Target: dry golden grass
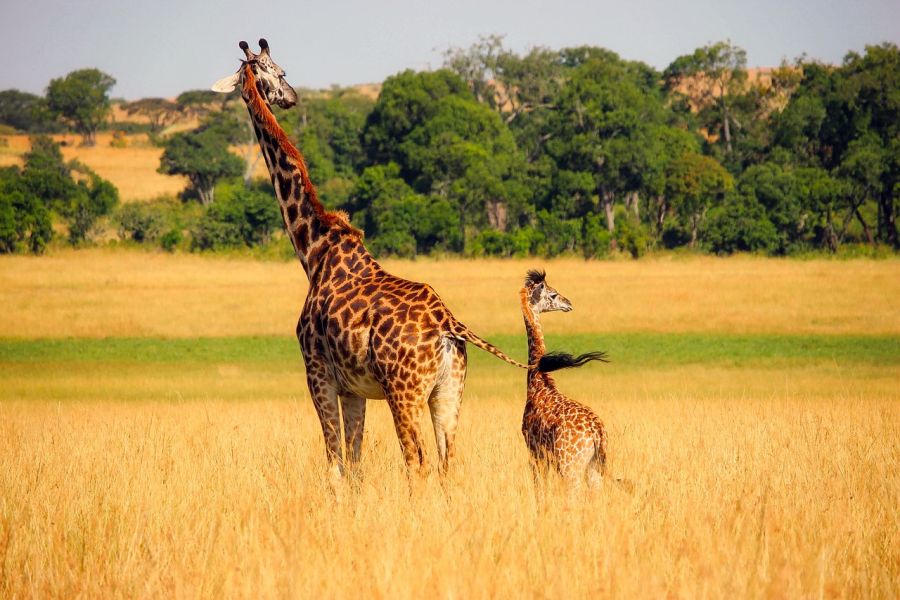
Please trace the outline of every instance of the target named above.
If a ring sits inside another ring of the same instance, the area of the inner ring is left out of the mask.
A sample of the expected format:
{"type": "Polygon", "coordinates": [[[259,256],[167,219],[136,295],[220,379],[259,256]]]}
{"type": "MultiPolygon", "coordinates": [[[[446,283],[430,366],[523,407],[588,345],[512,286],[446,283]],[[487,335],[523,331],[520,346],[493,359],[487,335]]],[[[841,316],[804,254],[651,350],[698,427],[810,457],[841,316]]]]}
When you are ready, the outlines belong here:
{"type": "MultiPolygon", "coordinates": [[[[146,135],[127,136],[129,146],[122,148],[110,147],[111,133],[99,133],[95,147],[80,147],[80,137],[71,135],[60,135],[52,136],[58,141],[65,141],[67,145],[62,148],[63,155],[68,160],[76,158],[88,166],[117,187],[123,202],[151,199],[163,195],[174,195],[179,193],[185,188],[187,181],[185,177],[164,175],[156,172],[163,149],[151,145],[147,142],[146,135]]],[[[0,153],[0,166],[4,166],[22,163],[22,155],[30,149],[29,136],[22,135],[6,136],[9,146],[0,153]]]]}
{"type": "MultiPolygon", "coordinates": [[[[49,358],[23,350],[26,341],[0,341],[0,575],[0,597],[604,597],[825,597],[898,598],[900,589],[900,366],[889,357],[769,358],[732,363],[708,353],[682,362],[596,365],[557,376],[562,390],[595,408],[609,428],[612,472],[635,482],[633,497],[609,485],[597,497],[571,498],[555,487],[536,494],[519,428],[524,399],[523,373],[473,349],[453,471],[443,488],[434,475],[411,497],[387,404],[370,401],[361,469],[338,506],[326,488],[323,437],[305,387],[298,349],[275,360],[181,358],[177,355],[49,358]]],[[[515,295],[525,268],[546,265],[551,282],[576,303],[576,313],[547,317],[548,334],[636,331],[896,336],[900,330],[898,261],[783,261],[752,259],[670,258],[636,262],[530,261],[391,261],[385,265],[396,274],[431,282],[459,318],[484,334],[521,334],[515,295]]],[[[0,338],[274,335],[290,337],[304,295],[305,277],[297,264],[133,252],[84,251],[0,259],[0,338]]],[[[429,465],[435,463],[430,423],[423,422],[429,465]]]]}
{"type": "Polygon", "coordinates": [[[893,374],[817,369],[764,371],[690,367],[608,376],[600,369],[559,376],[564,389],[595,407],[610,427],[613,472],[636,483],[633,497],[608,486],[598,497],[571,499],[554,489],[536,497],[518,425],[522,416],[521,373],[505,366],[473,372],[462,415],[458,454],[445,494],[434,476],[411,499],[386,404],[371,401],[360,477],[339,506],[326,491],[321,431],[298,374],[224,365],[197,368],[173,366],[48,374],[30,399],[0,401],[0,597],[506,597],[896,597],[900,592],[900,474],[900,406],[893,374]],[[57,390],[69,394],[70,401],[46,402],[57,390]],[[246,391],[249,401],[225,400],[246,391]]]}
{"type": "MultiPolygon", "coordinates": [[[[900,334],[900,261],[772,260],[742,257],[727,258],[695,257],[612,262],[588,262],[576,259],[383,261],[392,273],[432,284],[458,318],[481,334],[521,332],[521,318],[516,295],[527,267],[546,266],[551,283],[574,301],[575,312],[555,325],[559,333],[652,331],[683,332],[835,334],[900,334]]],[[[299,264],[178,255],[100,251],[64,251],[46,257],[0,256],[0,303],[4,308],[4,319],[0,323],[0,338],[156,336],[175,337],[250,335],[292,335],[305,295],[306,279],[299,264]]]]}

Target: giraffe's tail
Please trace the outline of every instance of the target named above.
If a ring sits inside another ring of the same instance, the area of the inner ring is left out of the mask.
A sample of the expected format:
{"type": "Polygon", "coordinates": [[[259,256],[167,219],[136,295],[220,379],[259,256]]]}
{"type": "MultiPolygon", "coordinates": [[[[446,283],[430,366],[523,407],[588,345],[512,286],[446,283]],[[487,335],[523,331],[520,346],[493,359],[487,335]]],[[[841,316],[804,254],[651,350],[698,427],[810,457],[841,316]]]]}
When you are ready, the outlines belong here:
{"type": "Polygon", "coordinates": [[[527,369],[525,365],[513,359],[491,344],[478,336],[463,324],[457,321],[453,320],[448,334],[457,339],[468,342],[494,355],[510,364],[520,368],[527,369]]]}

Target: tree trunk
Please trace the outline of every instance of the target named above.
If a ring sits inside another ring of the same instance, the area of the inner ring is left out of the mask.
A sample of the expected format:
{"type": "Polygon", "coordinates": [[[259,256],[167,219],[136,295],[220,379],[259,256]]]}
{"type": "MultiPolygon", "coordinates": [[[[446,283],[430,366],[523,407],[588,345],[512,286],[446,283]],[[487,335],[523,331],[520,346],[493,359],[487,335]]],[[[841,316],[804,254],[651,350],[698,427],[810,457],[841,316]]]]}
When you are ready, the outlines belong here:
{"type": "Polygon", "coordinates": [[[691,239],[689,245],[691,249],[695,249],[698,236],[698,226],[700,217],[696,213],[692,215],[690,220],[691,224],[691,239]]]}
{"type": "Polygon", "coordinates": [[[486,203],[487,217],[489,225],[498,231],[505,232],[507,228],[508,212],[506,203],[501,200],[491,200],[486,203]]]}
{"type": "Polygon", "coordinates": [[[210,185],[198,181],[196,182],[192,182],[193,187],[197,192],[202,206],[207,207],[214,201],[214,184],[210,185]]]}
{"type": "Polygon", "coordinates": [[[726,145],[726,151],[729,156],[732,154],[731,136],[730,129],[730,118],[726,103],[723,96],[720,101],[721,102],[723,118],[723,135],[726,145]]]}
{"type": "Polygon", "coordinates": [[[633,213],[636,219],[639,221],[640,217],[639,196],[637,191],[631,191],[626,196],[626,209],[633,213]]]}
{"type": "Polygon", "coordinates": [[[860,224],[861,224],[868,243],[869,244],[874,246],[875,244],[872,234],[868,225],[859,211],[859,207],[858,205],[854,208],[853,212],[860,224]]]}
{"type": "Polygon", "coordinates": [[[601,186],[600,193],[600,197],[607,224],[607,229],[610,235],[610,248],[615,251],[618,247],[617,242],[614,236],[615,226],[614,201],[614,195],[601,186]]]}
{"type": "Polygon", "coordinates": [[[885,241],[896,249],[900,246],[900,240],[898,240],[898,234],[896,222],[896,213],[894,199],[892,194],[892,190],[886,190],[878,197],[879,214],[879,230],[884,230],[885,234],[885,241]]]}
{"type": "Polygon", "coordinates": [[[839,246],[839,240],[833,224],[833,215],[830,207],[827,212],[827,224],[825,230],[825,242],[831,252],[835,253],[839,246]]]}
{"type": "Polygon", "coordinates": [[[656,216],[656,235],[658,240],[661,239],[665,218],[668,210],[666,198],[663,194],[657,197],[656,216]]]}

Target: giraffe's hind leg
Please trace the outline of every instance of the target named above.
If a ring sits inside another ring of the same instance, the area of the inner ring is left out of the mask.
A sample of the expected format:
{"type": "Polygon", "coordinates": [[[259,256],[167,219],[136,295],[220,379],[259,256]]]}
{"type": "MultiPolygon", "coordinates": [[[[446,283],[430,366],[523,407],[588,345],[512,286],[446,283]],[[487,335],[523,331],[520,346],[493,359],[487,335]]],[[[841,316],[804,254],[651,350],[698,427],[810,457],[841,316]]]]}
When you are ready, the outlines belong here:
{"type": "Polygon", "coordinates": [[[445,343],[445,370],[429,396],[429,408],[435,435],[440,473],[446,475],[455,450],[455,437],[458,424],[458,417],[465,382],[467,357],[464,342],[447,339],[445,343]]]}
{"type": "Polygon", "coordinates": [[[356,467],[361,457],[361,447],[363,439],[366,411],[366,399],[359,396],[340,394],[344,433],[344,440],[347,466],[350,470],[356,467]]]}
{"type": "Polygon", "coordinates": [[[424,405],[424,391],[407,389],[402,391],[388,391],[386,399],[391,410],[396,431],[399,440],[402,453],[410,475],[414,477],[425,476],[425,459],[420,428],[421,412],[424,405]]]}

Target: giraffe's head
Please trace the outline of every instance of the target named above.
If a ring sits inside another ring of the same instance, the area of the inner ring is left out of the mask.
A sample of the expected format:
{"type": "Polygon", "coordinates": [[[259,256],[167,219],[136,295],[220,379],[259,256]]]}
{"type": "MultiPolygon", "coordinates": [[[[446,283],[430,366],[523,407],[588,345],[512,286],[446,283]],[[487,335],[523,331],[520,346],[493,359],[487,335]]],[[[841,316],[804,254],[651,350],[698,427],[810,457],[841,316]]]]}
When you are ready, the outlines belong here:
{"type": "Polygon", "coordinates": [[[537,314],[544,312],[559,311],[568,312],[573,310],[571,302],[566,298],[560,294],[552,287],[547,284],[546,279],[546,273],[542,270],[529,270],[526,276],[525,283],[525,292],[527,296],[529,304],[533,312],[537,314]]]}
{"type": "Polygon", "coordinates": [[[244,70],[245,66],[249,66],[256,78],[260,93],[269,105],[274,104],[286,109],[294,106],[297,102],[297,94],[284,78],[285,72],[271,59],[269,45],[265,39],[260,39],[259,44],[261,49],[259,54],[253,53],[246,41],[240,41],[239,46],[246,54],[246,59],[241,62],[241,66],[237,73],[217,81],[211,88],[215,91],[228,94],[237,86],[243,84],[244,70]]]}

